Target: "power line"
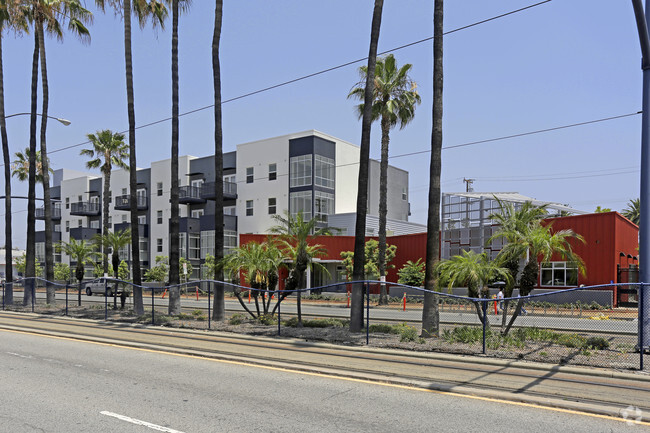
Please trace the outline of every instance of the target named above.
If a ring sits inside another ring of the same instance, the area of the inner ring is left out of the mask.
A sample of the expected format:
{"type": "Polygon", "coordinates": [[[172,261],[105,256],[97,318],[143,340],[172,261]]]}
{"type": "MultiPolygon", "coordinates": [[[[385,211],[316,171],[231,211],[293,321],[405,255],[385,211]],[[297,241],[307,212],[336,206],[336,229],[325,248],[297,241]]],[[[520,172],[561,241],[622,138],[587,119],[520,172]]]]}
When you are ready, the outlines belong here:
{"type": "MultiPolygon", "coordinates": [[[[352,65],[367,60],[368,56],[350,61],[312,73],[257,90],[253,91],[222,101],[222,105],[227,103],[232,102],[301,81],[352,65]]],[[[463,26],[443,33],[445,35],[451,34],[518,13],[550,2],[552,0],[545,0],[540,2],[495,16],[463,26]]],[[[401,50],[416,45],[433,40],[432,36],[378,53],[378,55],[382,55],[401,50]]],[[[212,108],[214,108],[214,103],[179,114],[179,117],[182,117],[212,108]]],[[[64,147],[50,151],[48,154],[56,153],[85,145],[90,143],[90,141],[84,141],[84,142],[64,147]]],[[[173,118],[169,117],[137,126],[136,130],[152,126],[169,121],[173,118]]],[[[127,130],[121,132],[123,135],[129,131],[127,130]]]]}

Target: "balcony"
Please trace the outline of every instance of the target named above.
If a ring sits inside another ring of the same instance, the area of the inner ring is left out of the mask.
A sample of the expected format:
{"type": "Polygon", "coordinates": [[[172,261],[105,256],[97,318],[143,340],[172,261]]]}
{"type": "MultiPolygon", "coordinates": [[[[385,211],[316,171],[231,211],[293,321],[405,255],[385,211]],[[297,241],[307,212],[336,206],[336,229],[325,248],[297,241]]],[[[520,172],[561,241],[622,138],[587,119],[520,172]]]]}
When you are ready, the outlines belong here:
{"type": "Polygon", "coordinates": [[[179,204],[198,204],[205,203],[206,200],[201,193],[202,191],[202,187],[190,186],[184,186],[179,188],[179,204]]]}
{"type": "MultiPolygon", "coordinates": [[[[54,221],[60,221],[61,219],[61,210],[59,206],[52,206],[51,211],[51,219],[54,221]]],[[[39,208],[35,209],[35,219],[40,220],[44,220],[45,218],[45,212],[44,207],[39,208]]]]}
{"type": "MultiPolygon", "coordinates": [[[[223,181],[223,190],[224,200],[233,200],[237,198],[237,184],[234,182],[229,182],[223,181]]],[[[206,182],[201,186],[201,190],[200,195],[203,199],[212,200],[216,199],[215,188],[215,182],[206,182]]]]}
{"type": "MultiPolygon", "coordinates": [[[[114,205],[115,210],[121,210],[130,211],[130,195],[125,195],[115,196],[115,207],[114,205]]],[[[147,197],[144,195],[137,195],[137,210],[139,211],[148,209],[147,197]]]]}
{"type": "Polygon", "coordinates": [[[94,236],[101,233],[101,229],[97,228],[78,227],[76,228],[70,228],[70,237],[79,240],[83,240],[88,241],[92,240],[94,236]]]}
{"type": "MultiPolygon", "coordinates": [[[[149,225],[147,224],[138,224],[138,236],[142,238],[148,238],[149,236],[149,225]]],[[[119,232],[128,229],[130,229],[131,225],[130,223],[126,222],[122,223],[117,223],[113,225],[114,231],[115,232],[119,232]]]]}
{"type": "Polygon", "coordinates": [[[100,215],[100,204],[97,202],[78,202],[74,203],[71,203],[70,214],[80,216],[96,216],[100,215]]]}

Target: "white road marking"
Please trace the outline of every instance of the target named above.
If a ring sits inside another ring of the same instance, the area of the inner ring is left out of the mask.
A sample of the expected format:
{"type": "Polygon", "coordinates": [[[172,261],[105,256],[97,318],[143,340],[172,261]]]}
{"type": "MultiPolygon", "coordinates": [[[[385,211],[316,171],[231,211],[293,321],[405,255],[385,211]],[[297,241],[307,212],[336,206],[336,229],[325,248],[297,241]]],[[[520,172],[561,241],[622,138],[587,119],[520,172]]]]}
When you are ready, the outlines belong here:
{"type": "Polygon", "coordinates": [[[136,419],[126,416],[114,413],[107,411],[101,411],[100,414],[110,416],[136,425],[140,425],[159,431],[169,433],[184,433],[177,430],[154,424],[144,421],[136,419]]]}

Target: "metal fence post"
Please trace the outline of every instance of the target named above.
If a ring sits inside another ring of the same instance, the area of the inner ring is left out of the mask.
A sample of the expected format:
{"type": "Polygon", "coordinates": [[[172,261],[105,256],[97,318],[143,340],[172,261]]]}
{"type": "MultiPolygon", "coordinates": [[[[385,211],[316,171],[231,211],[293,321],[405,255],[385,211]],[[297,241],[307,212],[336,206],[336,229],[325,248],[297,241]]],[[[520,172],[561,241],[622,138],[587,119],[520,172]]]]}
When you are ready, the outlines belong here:
{"type": "Polygon", "coordinates": [[[65,297],[65,315],[68,316],[68,296],[69,284],[66,280],[66,284],[65,289],[66,290],[65,297]]]}
{"type": "Polygon", "coordinates": [[[2,306],[3,312],[5,309],[5,283],[2,283],[2,298],[3,296],[2,306]]]}
{"type": "Polygon", "coordinates": [[[208,299],[208,329],[211,329],[211,292],[211,283],[209,280],[207,285],[208,299]]]}
{"type": "Polygon", "coordinates": [[[280,292],[276,290],[276,294],[278,302],[278,336],[282,335],[281,334],[281,310],[280,312],[281,305],[281,301],[280,292]]]}
{"type": "Polygon", "coordinates": [[[482,352],[485,356],[486,352],[486,337],[487,319],[488,321],[487,312],[487,302],[482,302],[483,320],[483,325],[482,346],[482,352]]]}
{"type": "Polygon", "coordinates": [[[366,306],[366,344],[369,345],[369,318],[370,294],[370,286],[368,282],[366,282],[367,305],[366,306]]]}
{"type": "Polygon", "coordinates": [[[108,283],[106,279],[104,282],[104,288],[105,306],[105,320],[107,320],[107,299],[108,301],[107,291],[108,283]]]}
{"type": "Polygon", "coordinates": [[[31,281],[32,297],[32,314],[35,310],[35,293],[36,281],[34,277],[31,281]]]}
{"type": "Polygon", "coordinates": [[[642,372],[644,369],[644,349],[643,345],[644,339],[644,328],[643,323],[644,319],[643,308],[644,303],[643,302],[644,292],[645,286],[642,284],[638,286],[638,326],[639,324],[638,331],[639,336],[638,344],[640,355],[640,361],[639,368],[642,372]]]}
{"type": "Polygon", "coordinates": [[[155,304],[155,300],[154,295],[155,289],[152,285],[151,290],[152,297],[151,295],[152,305],[152,325],[155,325],[155,304]]]}

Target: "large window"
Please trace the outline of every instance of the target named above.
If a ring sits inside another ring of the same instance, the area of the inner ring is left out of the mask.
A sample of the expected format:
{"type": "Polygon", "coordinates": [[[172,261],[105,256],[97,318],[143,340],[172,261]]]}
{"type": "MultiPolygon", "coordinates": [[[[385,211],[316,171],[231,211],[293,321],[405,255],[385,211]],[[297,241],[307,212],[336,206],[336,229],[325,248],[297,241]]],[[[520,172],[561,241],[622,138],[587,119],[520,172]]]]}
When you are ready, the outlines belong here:
{"type": "Polygon", "coordinates": [[[573,262],[543,262],[540,267],[541,268],[540,273],[541,277],[540,282],[540,286],[558,286],[562,287],[571,286],[577,286],[578,282],[578,270],[577,265],[573,262]]]}
{"type": "Polygon", "coordinates": [[[328,221],[328,215],[333,214],[334,212],[334,194],[319,191],[315,191],[314,196],[314,210],[316,219],[320,222],[327,223],[328,221]]]}
{"type": "Polygon", "coordinates": [[[303,155],[290,158],[290,187],[297,187],[311,185],[312,183],[312,154],[307,155],[303,155]]]}
{"type": "Polygon", "coordinates": [[[200,259],[200,234],[190,233],[189,236],[189,259],[200,259]]]}
{"type": "Polygon", "coordinates": [[[315,158],[314,182],[316,185],[334,189],[335,185],[335,177],[334,160],[320,155],[315,155],[314,160],[315,158]]]}
{"type": "Polygon", "coordinates": [[[214,250],[215,246],[215,230],[210,230],[206,231],[201,231],[201,259],[205,259],[208,254],[213,255],[215,254],[214,250]]]}
{"type": "Polygon", "coordinates": [[[184,233],[179,233],[179,257],[187,258],[187,233],[182,232],[184,233]]]}
{"type": "Polygon", "coordinates": [[[148,239],[146,238],[140,237],[139,239],[140,259],[141,262],[145,262],[148,261],[149,248],[148,245],[148,239]]]}
{"type": "Polygon", "coordinates": [[[300,192],[294,192],[290,194],[290,211],[293,216],[297,215],[297,214],[302,211],[304,220],[307,221],[311,220],[312,216],[312,191],[302,191],[300,192]]]}
{"type": "Polygon", "coordinates": [[[237,248],[237,232],[233,230],[224,230],[224,255],[228,254],[229,253],[236,248],[237,248]]]}
{"type": "Polygon", "coordinates": [[[39,262],[44,262],[45,260],[45,243],[41,242],[37,242],[39,243],[35,243],[35,251],[36,261],[39,262]]]}

